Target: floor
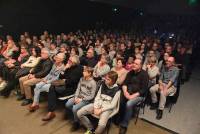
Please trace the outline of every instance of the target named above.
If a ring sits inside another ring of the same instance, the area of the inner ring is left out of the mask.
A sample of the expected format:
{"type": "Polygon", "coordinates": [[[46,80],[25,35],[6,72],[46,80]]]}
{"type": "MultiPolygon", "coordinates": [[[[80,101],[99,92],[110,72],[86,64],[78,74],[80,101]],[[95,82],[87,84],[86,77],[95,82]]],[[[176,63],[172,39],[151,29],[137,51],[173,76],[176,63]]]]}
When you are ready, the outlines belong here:
{"type": "Polygon", "coordinates": [[[145,108],[145,114],[140,114],[140,118],[144,118],[144,119],[176,132],[182,134],[200,134],[200,116],[199,118],[200,112],[200,72],[199,67],[200,69],[200,63],[193,71],[190,81],[186,83],[181,87],[180,94],[177,104],[173,106],[171,113],[168,112],[169,109],[165,109],[163,119],[159,121],[155,119],[156,113],[155,115],[155,111],[153,111],[149,110],[149,106],[145,108]]]}
{"type": "MultiPolygon", "coordinates": [[[[68,134],[70,133],[71,121],[67,120],[65,120],[64,115],[64,111],[65,111],[63,107],[58,108],[56,112],[56,118],[49,122],[42,122],[41,119],[46,113],[47,107],[47,103],[45,102],[42,103],[39,110],[34,113],[32,113],[28,112],[27,107],[24,107],[20,106],[20,102],[16,101],[16,97],[13,95],[7,99],[0,97],[0,107],[1,105],[0,112],[0,134],[68,134]]],[[[138,121],[137,125],[134,124],[134,120],[132,120],[129,127],[127,134],[169,134],[168,132],[155,126],[141,120],[138,120],[138,121]]],[[[114,125],[112,125],[112,127],[110,131],[110,134],[117,134],[118,132],[118,128],[114,125]]],[[[84,129],[80,129],[79,131],[73,133],[76,134],[82,134],[86,131],[84,129]]]]}

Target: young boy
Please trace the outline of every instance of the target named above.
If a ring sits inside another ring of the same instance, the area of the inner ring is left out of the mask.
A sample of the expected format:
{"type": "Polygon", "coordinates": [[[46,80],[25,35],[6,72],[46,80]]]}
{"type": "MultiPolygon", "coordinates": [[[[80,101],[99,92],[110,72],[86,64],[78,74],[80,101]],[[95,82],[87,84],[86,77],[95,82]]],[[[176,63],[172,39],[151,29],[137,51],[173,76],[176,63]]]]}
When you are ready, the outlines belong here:
{"type": "Polygon", "coordinates": [[[73,125],[71,129],[71,131],[74,131],[78,129],[80,125],[79,126],[77,115],[77,111],[82,107],[88,104],[94,99],[96,91],[96,83],[92,76],[93,76],[93,69],[90,67],[84,67],[83,73],[83,77],[80,80],[77,88],[75,93],[75,97],[72,98],[68,100],[66,104],[66,108],[72,110],[74,117],[74,121],[73,125]]]}
{"type": "Polygon", "coordinates": [[[118,74],[116,72],[112,71],[110,71],[105,77],[105,82],[102,83],[100,87],[94,102],[88,105],[81,108],[77,113],[77,115],[81,122],[87,129],[87,130],[86,134],[92,134],[93,129],[94,129],[91,122],[90,121],[87,117],[86,115],[93,114],[97,116],[99,116],[99,121],[98,126],[95,131],[95,134],[100,134],[104,132],[106,125],[110,115],[112,114],[113,110],[117,107],[117,103],[120,97],[120,91],[116,82],[118,78],[118,74]]]}

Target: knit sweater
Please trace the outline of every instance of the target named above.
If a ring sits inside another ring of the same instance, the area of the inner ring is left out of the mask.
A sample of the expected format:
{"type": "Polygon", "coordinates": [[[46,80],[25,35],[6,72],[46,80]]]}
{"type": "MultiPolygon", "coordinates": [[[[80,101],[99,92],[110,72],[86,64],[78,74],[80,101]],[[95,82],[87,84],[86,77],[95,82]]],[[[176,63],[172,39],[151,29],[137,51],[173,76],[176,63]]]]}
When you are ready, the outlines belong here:
{"type": "Polygon", "coordinates": [[[86,80],[82,77],[79,82],[78,86],[75,93],[75,98],[80,98],[84,101],[88,101],[92,100],[95,96],[96,90],[97,86],[96,88],[96,83],[94,79],[92,78],[91,78],[88,80],[86,80]]]}

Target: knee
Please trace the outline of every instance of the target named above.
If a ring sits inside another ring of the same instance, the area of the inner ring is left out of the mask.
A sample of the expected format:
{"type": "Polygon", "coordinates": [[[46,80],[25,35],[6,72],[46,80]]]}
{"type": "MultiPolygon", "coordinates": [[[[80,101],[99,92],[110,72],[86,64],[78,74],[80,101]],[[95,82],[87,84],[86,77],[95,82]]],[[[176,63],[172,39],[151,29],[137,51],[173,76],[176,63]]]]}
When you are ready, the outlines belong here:
{"type": "Polygon", "coordinates": [[[76,112],[80,109],[75,105],[73,105],[72,109],[73,113],[78,113],[76,112]]]}
{"type": "Polygon", "coordinates": [[[77,112],[77,116],[79,119],[84,115],[81,109],[80,108],[77,112]]]}
{"type": "Polygon", "coordinates": [[[126,109],[130,109],[134,107],[133,106],[130,102],[129,100],[126,104],[126,109]]]}

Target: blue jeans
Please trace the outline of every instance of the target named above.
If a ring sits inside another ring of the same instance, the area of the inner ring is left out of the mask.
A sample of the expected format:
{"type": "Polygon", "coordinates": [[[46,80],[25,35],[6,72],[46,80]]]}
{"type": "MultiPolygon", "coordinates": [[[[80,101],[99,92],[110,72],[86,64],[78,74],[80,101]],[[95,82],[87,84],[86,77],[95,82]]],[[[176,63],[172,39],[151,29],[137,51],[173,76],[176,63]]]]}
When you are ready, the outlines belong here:
{"type": "Polygon", "coordinates": [[[124,117],[120,123],[120,126],[124,127],[128,127],[128,125],[133,113],[133,109],[135,105],[136,105],[143,100],[143,97],[136,97],[136,98],[129,100],[126,102],[126,109],[124,117]]]}
{"type": "Polygon", "coordinates": [[[66,109],[67,108],[71,110],[72,110],[74,117],[74,122],[78,122],[77,111],[84,106],[90,103],[86,101],[81,101],[80,103],[76,104],[74,102],[75,98],[74,97],[70,99],[66,102],[65,107],[66,105],[66,109]]]}

